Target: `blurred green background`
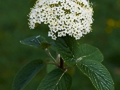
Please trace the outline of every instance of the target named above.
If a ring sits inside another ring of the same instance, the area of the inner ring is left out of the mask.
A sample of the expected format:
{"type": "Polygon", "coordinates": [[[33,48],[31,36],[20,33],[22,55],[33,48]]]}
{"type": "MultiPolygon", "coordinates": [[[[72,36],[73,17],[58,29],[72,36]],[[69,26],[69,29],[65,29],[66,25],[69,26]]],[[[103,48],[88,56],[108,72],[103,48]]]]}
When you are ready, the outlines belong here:
{"type": "MultiPolygon", "coordinates": [[[[50,29],[45,25],[40,25],[33,30],[30,30],[28,26],[28,19],[27,15],[29,14],[31,6],[32,8],[36,0],[1,0],[0,3],[0,90],[11,90],[12,84],[13,81],[15,76],[22,66],[23,67],[28,61],[36,59],[41,58],[45,60],[47,59],[44,57],[47,57],[44,51],[39,49],[33,48],[20,44],[19,41],[32,36],[39,35],[39,34],[46,37],[50,40],[51,39],[47,37],[47,31],[50,29]]],[[[104,56],[104,60],[103,64],[107,67],[111,74],[114,80],[115,84],[115,90],[120,90],[120,0],[91,0],[94,10],[94,22],[92,27],[93,29],[92,33],[88,34],[83,38],[80,39],[81,43],[87,43],[99,48],[103,54],[104,56]]],[[[74,69],[74,72],[71,72],[73,77],[73,89],[71,90],[95,90],[95,89],[88,78],[81,73],[78,69],[74,69]]],[[[27,85],[24,90],[36,90],[36,89],[46,72],[47,71],[43,70],[33,79],[31,83],[27,85]]]]}

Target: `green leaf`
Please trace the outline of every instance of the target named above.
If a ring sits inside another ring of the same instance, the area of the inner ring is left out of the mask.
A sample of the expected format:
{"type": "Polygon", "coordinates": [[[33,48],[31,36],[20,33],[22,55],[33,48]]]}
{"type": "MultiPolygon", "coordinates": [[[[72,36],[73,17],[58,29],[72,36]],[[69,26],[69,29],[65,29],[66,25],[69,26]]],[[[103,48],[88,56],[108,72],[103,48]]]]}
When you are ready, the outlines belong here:
{"type": "Polygon", "coordinates": [[[47,75],[43,80],[37,90],[71,90],[71,88],[72,80],[70,75],[66,73],[67,72],[60,69],[56,69],[54,70],[47,74],[47,75]]]}
{"type": "Polygon", "coordinates": [[[57,51],[56,45],[55,42],[50,42],[51,46],[50,48],[55,51],[57,51]]]}
{"type": "Polygon", "coordinates": [[[75,64],[76,63],[76,59],[77,59],[75,56],[75,52],[76,54],[78,50],[77,49],[78,45],[79,46],[76,40],[72,37],[67,36],[65,37],[56,38],[58,39],[55,41],[57,49],[57,52],[60,53],[60,54],[63,59],[67,64],[68,65],[70,66],[75,64]]]}
{"type": "Polygon", "coordinates": [[[47,66],[47,71],[48,73],[55,69],[57,67],[55,65],[49,64],[47,66]]]}
{"type": "Polygon", "coordinates": [[[81,45],[76,41],[78,40],[76,40],[72,37],[67,36],[65,37],[56,38],[58,39],[55,41],[57,49],[57,52],[60,53],[60,54],[63,59],[67,64],[67,65],[71,66],[75,64],[76,62],[76,60],[87,59],[95,60],[101,62],[103,61],[103,56],[101,52],[99,51],[100,50],[90,45],[85,44],[81,45]]]}
{"type": "Polygon", "coordinates": [[[94,60],[100,62],[104,61],[103,60],[103,56],[101,52],[100,52],[98,48],[92,46],[87,44],[83,44],[82,46],[81,44],[78,48],[78,52],[74,54],[77,54],[75,55],[77,58],[77,60],[82,60],[80,59],[84,60],[83,59],[87,60],[85,59],[94,60]]]}
{"type": "Polygon", "coordinates": [[[42,68],[45,64],[43,61],[39,60],[34,60],[32,61],[23,67],[16,76],[13,84],[13,90],[22,90],[29,82],[42,68]]]}
{"type": "Polygon", "coordinates": [[[97,90],[114,90],[114,84],[110,74],[108,71],[101,63],[94,60],[80,60],[82,61],[78,61],[77,64],[76,64],[79,69],[87,76],[88,76],[97,90]]]}
{"type": "Polygon", "coordinates": [[[45,38],[39,35],[38,36],[34,36],[21,41],[19,41],[23,44],[24,44],[35,47],[45,49],[51,46],[51,44],[46,41],[45,38]]]}

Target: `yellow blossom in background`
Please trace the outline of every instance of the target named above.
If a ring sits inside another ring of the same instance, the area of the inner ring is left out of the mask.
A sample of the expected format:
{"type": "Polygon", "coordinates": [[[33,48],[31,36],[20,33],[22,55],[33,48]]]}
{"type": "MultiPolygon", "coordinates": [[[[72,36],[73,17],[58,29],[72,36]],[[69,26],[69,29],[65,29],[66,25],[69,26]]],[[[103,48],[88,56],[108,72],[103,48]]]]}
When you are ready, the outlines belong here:
{"type": "Polygon", "coordinates": [[[106,21],[107,24],[106,31],[108,34],[112,33],[114,28],[120,28],[120,20],[115,20],[111,18],[106,21]]]}

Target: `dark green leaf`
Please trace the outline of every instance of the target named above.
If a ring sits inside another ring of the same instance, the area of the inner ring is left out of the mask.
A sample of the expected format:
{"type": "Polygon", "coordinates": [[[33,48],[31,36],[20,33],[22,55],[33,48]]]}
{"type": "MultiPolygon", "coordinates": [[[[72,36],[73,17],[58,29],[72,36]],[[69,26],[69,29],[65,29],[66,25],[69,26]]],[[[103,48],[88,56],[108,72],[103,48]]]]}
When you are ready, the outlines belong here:
{"type": "Polygon", "coordinates": [[[58,53],[60,53],[61,56],[65,62],[69,65],[74,65],[76,62],[77,57],[76,59],[75,54],[76,52],[77,54],[77,47],[79,46],[76,40],[72,37],[67,36],[65,37],[56,38],[58,39],[55,41],[58,53]]]}
{"type": "Polygon", "coordinates": [[[42,68],[45,64],[43,61],[39,60],[34,60],[32,61],[26,65],[20,70],[15,79],[13,85],[13,90],[22,90],[22,88],[24,88],[29,82],[42,68]]]}
{"type": "Polygon", "coordinates": [[[39,35],[38,36],[34,36],[21,41],[19,41],[23,44],[24,44],[35,47],[40,48],[46,49],[47,48],[52,45],[48,43],[45,39],[45,38],[39,35]]]}
{"type": "Polygon", "coordinates": [[[47,66],[47,71],[48,73],[55,69],[57,67],[55,65],[49,64],[47,66]]]}
{"type": "Polygon", "coordinates": [[[110,74],[108,71],[101,63],[94,60],[82,60],[77,62],[77,67],[87,76],[88,76],[97,90],[114,90],[114,84],[110,74]]]}
{"type": "Polygon", "coordinates": [[[57,51],[56,45],[55,42],[50,42],[51,46],[50,48],[55,51],[57,51]]]}
{"type": "Polygon", "coordinates": [[[104,61],[103,60],[103,56],[101,52],[100,52],[98,48],[92,46],[87,44],[82,44],[84,45],[80,45],[78,48],[78,52],[76,53],[75,54],[76,58],[77,56],[77,60],[80,60],[83,59],[81,60],[85,59],[94,60],[100,62],[104,61]]]}
{"type": "Polygon", "coordinates": [[[54,70],[47,74],[47,75],[43,80],[37,90],[71,90],[71,86],[72,82],[71,76],[64,71],[59,69],[56,69],[54,70]]]}
{"type": "Polygon", "coordinates": [[[95,60],[101,62],[103,61],[103,56],[101,52],[99,51],[100,50],[90,45],[85,44],[81,45],[76,41],[78,40],[76,40],[72,37],[67,36],[65,37],[57,38],[57,40],[55,41],[58,53],[60,53],[61,56],[65,62],[69,65],[74,65],[76,62],[76,60],[87,59],[95,60]]]}

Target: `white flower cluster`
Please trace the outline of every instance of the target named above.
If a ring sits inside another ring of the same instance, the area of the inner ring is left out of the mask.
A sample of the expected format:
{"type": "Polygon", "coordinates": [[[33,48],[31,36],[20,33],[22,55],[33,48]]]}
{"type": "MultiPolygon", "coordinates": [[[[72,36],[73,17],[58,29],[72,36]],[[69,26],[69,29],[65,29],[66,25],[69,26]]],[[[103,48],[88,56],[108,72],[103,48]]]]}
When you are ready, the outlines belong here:
{"type": "Polygon", "coordinates": [[[34,29],[36,23],[41,24],[43,22],[45,23],[43,24],[48,24],[50,29],[49,33],[48,31],[48,36],[52,37],[52,39],[56,40],[57,37],[67,36],[65,35],[73,36],[76,40],[79,39],[85,34],[89,33],[91,30],[91,25],[93,22],[92,15],[93,17],[93,10],[88,0],[38,0],[35,5],[31,10],[31,11],[29,15],[29,27],[32,29],[34,29]]]}

